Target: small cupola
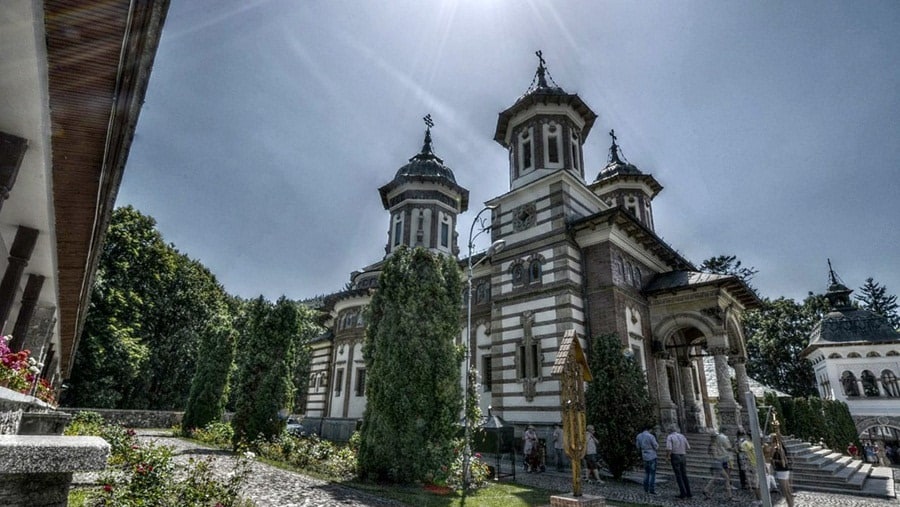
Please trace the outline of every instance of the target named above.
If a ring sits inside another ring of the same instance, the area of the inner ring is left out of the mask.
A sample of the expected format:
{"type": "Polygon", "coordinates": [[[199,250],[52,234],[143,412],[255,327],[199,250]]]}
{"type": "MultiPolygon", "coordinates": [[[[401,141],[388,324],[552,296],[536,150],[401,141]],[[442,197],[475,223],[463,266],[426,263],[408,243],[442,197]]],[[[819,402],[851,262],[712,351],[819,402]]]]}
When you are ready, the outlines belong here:
{"type": "Polygon", "coordinates": [[[537,51],[539,63],[531,84],[522,96],[510,107],[499,114],[494,140],[509,151],[510,188],[514,189],[556,171],[570,171],[584,181],[584,173],[582,146],[597,116],[577,95],[568,93],[555,83],[546,66],[541,51],[537,51]]]}
{"type": "Polygon", "coordinates": [[[652,175],[645,174],[627,160],[618,144],[615,132],[611,130],[609,134],[611,138],[611,144],[607,164],[599,173],[597,177],[589,187],[597,195],[610,207],[620,206],[633,215],[650,230],[654,230],[652,207],[652,200],[663,188],[652,175]]]}
{"type": "Polygon", "coordinates": [[[385,249],[386,257],[402,245],[427,248],[436,252],[457,256],[459,252],[456,230],[457,216],[468,209],[469,191],[457,184],[452,170],[434,153],[431,129],[434,125],[430,114],[424,118],[426,125],[425,139],[421,151],[409,159],[408,163],[398,169],[392,181],[378,189],[385,209],[391,213],[388,231],[388,242],[385,249]]]}
{"type": "Polygon", "coordinates": [[[853,309],[853,305],[849,296],[853,291],[845,286],[833,270],[830,260],[828,258],[829,276],[829,286],[825,296],[833,310],[842,311],[853,309]]]}

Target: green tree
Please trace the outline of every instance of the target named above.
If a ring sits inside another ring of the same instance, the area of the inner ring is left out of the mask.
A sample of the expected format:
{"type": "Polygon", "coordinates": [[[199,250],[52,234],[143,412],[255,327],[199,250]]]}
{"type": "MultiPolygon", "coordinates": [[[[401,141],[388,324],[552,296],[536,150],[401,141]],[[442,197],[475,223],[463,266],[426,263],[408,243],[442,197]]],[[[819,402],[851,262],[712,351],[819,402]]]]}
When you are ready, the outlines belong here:
{"type": "Polygon", "coordinates": [[[149,362],[150,348],[145,337],[144,323],[148,312],[155,302],[151,296],[159,290],[159,273],[165,272],[169,252],[151,217],[142,215],[131,206],[114,210],[100,256],[82,336],[79,342],[69,389],[64,400],[68,405],[101,408],[135,408],[135,398],[141,398],[147,387],[146,366],[149,362]]]}
{"type": "Polygon", "coordinates": [[[91,301],[76,356],[66,404],[88,407],[150,409],[184,409],[193,376],[198,343],[208,321],[223,308],[228,297],[213,275],[201,264],[178,252],[173,246],[164,242],[154,219],[129,206],[114,210],[100,257],[93,287],[91,301]]]}
{"type": "Polygon", "coordinates": [[[191,384],[191,390],[182,422],[182,429],[187,435],[192,429],[202,428],[211,422],[220,420],[224,410],[229,379],[232,367],[236,334],[231,322],[232,318],[230,314],[220,314],[211,319],[202,337],[199,350],[197,369],[191,384]]]}
{"type": "Polygon", "coordinates": [[[717,274],[730,275],[736,276],[746,283],[748,287],[751,286],[750,282],[754,276],[759,272],[755,267],[748,267],[742,266],[742,262],[733,255],[720,255],[704,260],[700,267],[701,271],[717,274]]]}
{"type": "Polygon", "coordinates": [[[299,328],[294,349],[294,363],[292,367],[293,377],[293,383],[295,387],[292,404],[296,410],[305,410],[308,392],[309,378],[311,366],[311,356],[310,343],[312,339],[324,332],[324,328],[317,324],[317,311],[303,304],[297,304],[299,328]]]}
{"type": "Polygon", "coordinates": [[[865,283],[859,290],[859,294],[854,296],[856,300],[860,301],[865,309],[886,317],[890,325],[895,329],[900,329],[900,316],[898,312],[897,296],[888,293],[886,286],[880,284],[871,277],[866,279],[865,283]]]}
{"type": "Polygon", "coordinates": [[[816,396],[818,392],[812,367],[808,361],[801,357],[801,353],[808,343],[814,325],[820,321],[827,307],[827,303],[821,295],[810,294],[801,305],[791,299],[782,297],[775,300],[764,300],[761,308],[747,313],[744,319],[748,358],[747,369],[750,376],[766,385],[770,386],[793,396],[816,396]]]}
{"type": "Polygon", "coordinates": [[[640,463],[642,459],[635,449],[634,438],[647,425],[656,423],[656,410],[648,392],[645,376],[634,357],[623,353],[623,344],[616,334],[607,334],[595,338],[590,351],[589,363],[593,380],[588,386],[586,393],[586,413],[588,422],[594,425],[598,441],[598,455],[607,465],[611,474],[619,480],[624,472],[640,463]]]}
{"type": "Polygon", "coordinates": [[[278,414],[283,410],[290,411],[293,392],[294,350],[300,328],[299,310],[296,304],[282,297],[274,305],[261,296],[247,304],[246,313],[238,327],[241,332],[241,352],[237,357],[237,380],[234,391],[235,399],[235,412],[232,422],[234,433],[233,442],[236,448],[240,443],[250,443],[260,437],[269,440],[281,433],[286,422],[278,414]]]}
{"type": "Polygon", "coordinates": [[[454,436],[459,432],[458,421],[462,407],[461,353],[454,343],[460,332],[459,317],[462,287],[460,271],[454,258],[431,254],[428,250],[400,248],[386,262],[379,280],[379,287],[366,311],[367,334],[363,353],[367,370],[367,407],[364,415],[359,454],[360,473],[364,477],[400,482],[421,481],[451,462],[454,436]]]}

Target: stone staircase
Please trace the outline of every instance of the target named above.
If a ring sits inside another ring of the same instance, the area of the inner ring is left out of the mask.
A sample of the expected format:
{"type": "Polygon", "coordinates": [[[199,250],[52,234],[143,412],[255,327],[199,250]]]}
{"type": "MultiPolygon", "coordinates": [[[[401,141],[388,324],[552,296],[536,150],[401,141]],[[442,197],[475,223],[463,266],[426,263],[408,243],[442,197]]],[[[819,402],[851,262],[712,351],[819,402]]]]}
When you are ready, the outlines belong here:
{"type": "MultiPolygon", "coordinates": [[[[820,446],[810,444],[795,438],[785,437],[785,445],[793,463],[792,483],[795,489],[881,497],[895,497],[894,488],[891,470],[885,467],[876,467],[872,465],[820,446]]],[[[705,485],[710,476],[709,467],[714,459],[707,454],[710,438],[709,434],[685,434],[691,446],[687,462],[687,472],[693,483],[705,485]]],[[[738,485],[738,473],[735,467],[731,475],[734,485],[738,485]]],[[[661,474],[668,472],[665,467],[660,467],[661,474]]],[[[733,466],[737,466],[735,457],[732,461],[733,466]]],[[[660,447],[664,449],[664,441],[660,447]]]]}

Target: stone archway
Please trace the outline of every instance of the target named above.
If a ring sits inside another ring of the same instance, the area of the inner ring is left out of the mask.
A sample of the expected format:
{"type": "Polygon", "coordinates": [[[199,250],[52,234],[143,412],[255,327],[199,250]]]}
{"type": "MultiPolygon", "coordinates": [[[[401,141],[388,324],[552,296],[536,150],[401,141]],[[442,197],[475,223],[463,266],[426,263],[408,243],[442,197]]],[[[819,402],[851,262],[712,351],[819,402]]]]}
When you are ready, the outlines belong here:
{"type": "Polygon", "coordinates": [[[702,360],[709,340],[716,335],[715,324],[706,316],[698,312],[684,312],[667,317],[657,323],[654,330],[654,357],[659,385],[659,405],[663,422],[676,421],[685,432],[699,432],[712,425],[711,405],[706,384],[706,377],[702,360]]]}

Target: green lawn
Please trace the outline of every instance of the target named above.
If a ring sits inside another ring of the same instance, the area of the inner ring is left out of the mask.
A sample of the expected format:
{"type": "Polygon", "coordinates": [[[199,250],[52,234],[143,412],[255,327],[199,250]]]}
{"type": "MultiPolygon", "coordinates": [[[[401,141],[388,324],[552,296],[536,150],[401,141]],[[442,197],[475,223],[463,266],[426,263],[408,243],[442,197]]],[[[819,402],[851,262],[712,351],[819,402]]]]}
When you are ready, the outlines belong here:
{"type": "MultiPolygon", "coordinates": [[[[538,489],[514,483],[495,483],[486,488],[480,489],[465,496],[459,493],[451,492],[447,494],[441,494],[426,490],[422,487],[390,485],[379,485],[371,483],[351,482],[343,485],[375,496],[396,500],[412,506],[421,507],[526,507],[550,505],[550,496],[557,493],[546,490],[538,489]]],[[[622,503],[608,500],[606,505],[624,507],[641,507],[641,504],[622,503]]]]}

